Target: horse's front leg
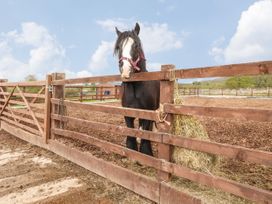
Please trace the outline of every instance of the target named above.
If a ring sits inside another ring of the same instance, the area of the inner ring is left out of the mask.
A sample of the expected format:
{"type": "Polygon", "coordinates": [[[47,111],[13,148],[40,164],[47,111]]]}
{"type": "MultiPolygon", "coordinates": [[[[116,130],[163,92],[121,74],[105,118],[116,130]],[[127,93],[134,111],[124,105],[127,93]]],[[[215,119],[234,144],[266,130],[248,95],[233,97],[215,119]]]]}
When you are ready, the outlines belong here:
{"type": "MultiPolygon", "coordinates": [[[[127,136],[126,144],[127,148],[132,149],[138,151],[137,143],[136,138],[131,136],[127,136]]],[[[127,127],[132,128],[134,128],[134,122],[135,118],[129,117],[125,117],[125,120],[127,127]]]]}
{"type": "MultiPolygon", "coordinates": [[[[141,138],[140,148],[140,152],[148,155],[153,156],[153,154],[150,140],[142,139],[141,138]]],[[[152,131],[153,123],[154,122],[150,120],[140,119],[139,120],[139,124],[140,128],[144,129],[142,130],[147,130],[152,131]]]]}

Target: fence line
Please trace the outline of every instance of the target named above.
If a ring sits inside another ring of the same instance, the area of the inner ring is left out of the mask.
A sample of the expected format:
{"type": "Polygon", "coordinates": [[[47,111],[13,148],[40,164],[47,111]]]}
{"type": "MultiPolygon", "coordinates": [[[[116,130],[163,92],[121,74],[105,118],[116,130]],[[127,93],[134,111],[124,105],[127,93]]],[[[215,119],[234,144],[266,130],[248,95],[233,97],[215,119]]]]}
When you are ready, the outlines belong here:
{"type": "Polygon", "coordinates": [[[266,87],[268,88],[257,88],[231,89],[226,89],[220,88],[222,89],[211,88],[207,89],[201,88],[179,88],[179,94],[191,96],[191,95],[196,96],[206,96],[204,95],[213,96],[238,96],[257,97],[270,97],[272,96],[272,92],[271,87],[266,87]]]}

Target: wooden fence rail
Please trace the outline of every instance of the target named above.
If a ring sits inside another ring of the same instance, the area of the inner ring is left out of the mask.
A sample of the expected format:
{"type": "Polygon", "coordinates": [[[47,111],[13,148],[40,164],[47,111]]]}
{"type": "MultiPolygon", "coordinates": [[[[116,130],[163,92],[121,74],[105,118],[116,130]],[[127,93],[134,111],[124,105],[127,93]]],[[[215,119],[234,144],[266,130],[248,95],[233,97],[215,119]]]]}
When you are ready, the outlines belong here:
{"type": "Polygon", "coordinates": [[[212,117],[220,117],[241,120],[250,120],[262,122],[272,122],[272,111],[264,109],[228,108],[175,105],[173,101],[175,79],[217,77],[244,75],[272,74],[272,61],[262,62],[227,65],[212,67],[175,70],[173,65],[163,65],[161,71],[135,74],[125,82],[134,81],[160,80],[161,101],[161,108],[155,111],[127,108],[97,104],[85,104],[64,100],[64,87],[73,84],[121,81],[120,75],[116,75],[100,77],[89,77],[73,79],[65,79],[65,74],[57,73],[47,76],[46,81],[11,83],[4,81],[0,85],[1,128],[20,138],[54,152],[83,167],[153,201],[159,203],[202,203],[200,200],[170,186],[167,182],[172,174],[212,188],[216,188],[235,195],[260,203],[271,203],[272,197],[272,192],[224,178],[200,172],[170,162],[171,150],[174,146],[221,156],[234,159],[263,165],[272,166],[272,153],[238,146],[182,137],[170,133],[170,126],[173,121],[173,116],[178,114],[187,115],[198,115],[212,117]],[[157,179],[150,178],[98,158],[93,155],[65,145],[54,139],[59,136],[79,140],[87,144],[96,146],[107,153],[113,153],[121,155],[157,170],[157,179]],[[114,114],[151,120],[157,122],[159,131],[155,132],[129,128],[123,126],[91,121],[65,115],[66,107],[73,107],[79,109],[114,114]],[[125,136],[129,135],[149,140],[158,143],[158,157],[151,157],[129,149],[118,144],[111,143],[102,139],[77,131],[69,130],[64,123],[89,127],[93,129],[125,136]],[[42,87],[38,93],[26,93],[19,87],[38,87],[42,87]],[[20,108],[16,108],[19,104],[20,108]]]}

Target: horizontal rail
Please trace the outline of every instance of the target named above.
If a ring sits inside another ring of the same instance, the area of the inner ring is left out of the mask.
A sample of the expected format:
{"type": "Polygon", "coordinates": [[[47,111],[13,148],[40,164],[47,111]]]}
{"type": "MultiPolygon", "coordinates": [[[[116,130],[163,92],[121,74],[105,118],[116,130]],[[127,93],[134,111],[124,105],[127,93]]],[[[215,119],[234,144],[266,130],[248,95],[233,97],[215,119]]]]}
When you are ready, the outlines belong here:
{"type": "MultiPolygon", "coordinates": [[[[45,98],[45,95],[43,94],[27,93],[24,93],[25,98],[26,97],[30,97],[29,98],[31,97],[40,98],[45,98]]],[[[7,92],[1,92],[0,95],[8,95],[11,93],[7,92]]],[[[20,93],[13,93],[13,96],[21,96],[20,93]]]]}
{"type": "MultiPolygon", "coordinates": [[[[30,103],[29,105],[32,107],[39,109],[44,109],[44,103],[30,103]]],[[[9,100],[9,104],[20,105],[26,105],[23,101],[11,100],[9,100]]],[[[5,102],[5,100],[0,98],[0,102],[5,102]]]]}
{"type": "Polygon", "coordinates": [[[111,106],[107,105],[95,104],[83,104],[79,102],[73,102],[65,100],[63,102],[59,99],[51,99],[51,102],[54,104],[61,104],[72,107],[81,108],[85,110],[96,111],[102,112],[106,113],[117,114],[125,116],[140,118],[145,119],[156,121],[158,120],[158,113],[154,111],[149,110],[137,109],[122,107],[111,106]]]}
{"type": "Polygon", "coordinates": [[[150,131],[134,129],[132,128],[128,128],[124,126],[109,124],[98,122],[90,121],[67,116],[63,116],[55,114],[51,114],[51,119],[56,120],[63,121],[67,122],[68,121],[75,124],[82,125],[86,125],[91,128],[95,130],[105,131],[109,133],[117,133],[121,135],[129,135],[149,140],[156,142],[162,142],[162,139],[161,134],[150,131]]]}
{"type": "Polygon", "coordinates": [[[240,120],[250,120],[264,122],[272,122],[272,110],[270,109],[261,109],[239,108],[230,108],[214,107],[192,106],[182,105],[168,104],[164,104],[164,112],[169,113],[175,114],[190,115],[198,115],[212,117],[218,117],[235,119],[240,120]]]}
{"type": "Polygon", "coordinates": [[[95,86],[89,85],[68,85],[66,86],[65,87],[65,88],[69,88],[82,89],[86,88],[87,89],[93,88],[94,89],[102,89],[106,88],[113,89],[118,88],[121,86],[119,85],[111,85],[113,86],[105,85],[106,86],[102,85],[93,85],[95,86]]]}
{"type": "Polygon", "coordinates": [[[272,166],[272,152],[263,151],[259,150],[251,149],[235,145],[232,145],[214,142],[201,140],[197,139],[183,137],[169,134],[165,134],[167,135],[162,135],[163,139],[163,143],[172,145],[196,151],[199,151],[212,154],[223,156],[228,158],[235,159],[241,161],[252,162],[258,164],[270,166],[272,166]]]}
{"type": "Polygon", "coordinates": [[[40,136],[41,135],[40,132],[36,129],[30,127],[26,125],[16,122],[5,117],[1,116],[0,119],[11,124],[21,128],[32,133],[40,136]]]}
{"type": "Polygon", "coordinates": [[[155,72],[148,72],[136,73],[132,75],[129,79],[121,79],[121,75],[117,75],[102,76],[92,77],[79,78],[69,79],[59,80],[55,80],[51,83],[54,85],[76,84],[83,83],[101,83],[112,82],[121,81],[125,82],[134,81],[143,81],[162,80],[166,80],[170,77],[168,77],[168,73],[159,71],[155,72]]]}
{"type": "Polygon", "coordinates": [[[244,63],[238,64],[234,64],[218,66],[214,66],[201,68],[183,69],[181,69],[175,70],[175,77],[181,79],[197,78],[218,77],[227,77],[241,75],[253,75],[268,74],[272,74],[272,61],[264,61],[260,62],[244,63]]]}
{"type": "Polygon", "coordinates": [[[174,175],[189,179],[189,180],[200,183],[207,186],[220,189],[226,192],[228,192],[245,198],[264,203],[272,198],[272,193],[268,191],[264,190],[245,184],[243,184],[220,177],[213,176],[192,170],[190,168],[184,167],[159,159],[150,157],[129,149],[107,142],[98,139],[82,133],[77,133],[77,132],[59,129],[54,129],[53,132],[66,137],[77,139],[84,142],[103,148],[107,151],[110,151],[127,157],[133,159],[135,159],[141,163],[160,170],[171,173],[174,175]]]}
{"type": "MultiPolygon", "coordinates": [[[[15,113],[23,114],[31,117],[31,116],[27,109],[26,108],[22,109],[14,108],[10,107],[6,107],[5,110],[7,110],[11,111],[15,113]]],[[[43,120],[45,116],[45,114],[41,113],[35,112],[36,119],[37,117],[38,119],[43,120]]],[[[1,109],[3,107],[1,106],[0,106],[1,109]]]]}
{"type": "Polygon", "coordinates": [[[192,170],[192,169],[185,167],[172,163],[162,160],[162,170],[170,173],[179,177],[185,178],[195,182],[198,183],[214,188],[220,189],[226,192],[245,198],[260,203],[265,203],[263,204],[269,203],[272,199],[272,193],[269,191],[257,188],[258,187],[251,186],[247,184],[242,184],[235,181],[212,175],[207,174],[192,170]]]}
{"type": "Polygon", "coordinates": [[[110,133],[117,133],[121,135],[128,135],[150,140],[154,142],[168,144],[192,150],[199,151],[207,153],[219,155],[238,160],[242,161],[246,161],[265,165],[272,166],[272,153],[270,152],[263,151],[251,149],[234,145],[224,144],[196,139],[182,137],[166,133],[148,131],[144,130],[129,128],[122,126],[90,121],[66,116],[62,116],[55,114],[51,114],[51,119],[58,120],[69,121],[72,123],[79,125],[85,125],[92,128],[92,129],[109,132],[110,133]]]}
{"type": "Polygon", "coordinates": [[[27,87],[34,87],[45,86],[45,81],[33,81],[29,82],[8,82],[0,83],[0,87],[12,87],[16,86],[27,87]]]}
{"type": "MultiPolygon", "coordinates": [[[[8,113],[8,112],[4,111],[2,114],[2,115],[12,118],[19,119],[17,120],[22,121],[30,124],[35,126],[36,125],[33,119],[31,119],[24,117],[8,113]]],[[[41,127],[44,127],[44,124],[40,123],[39,123],[41,127]]]]}
{"type": "Polygon", "coordinates": [[[122,156],[125,156],[133,160],[136,160],[140,162],[145,165],[153,167],[157,169],[160,168],[160,161],[154,157],[149,156],[141,153],[116,144],[99,139],[86,134],[73,131],[55,128],[52,128],[52,133],[65,137],[79,140],[84,142],[98,147],[106,152],[114,153],[118,154],[122,156]]]}
{"type": "Polygon", "coordinates": [[[77,84],[82,83],[91,83],[96,82],[102,83],[120,81],[126,82],[133,81],[139,81],[162,80],[168,80],[173,79],[174,76],[177,79],[200,78],[215,77],[225,77],[241,75],[253,75],[268,74],[272,74],[272,61],[263,61],[259,62],[245,63],[238,64],[234,64],[218,66],[213,66],[201,68],[181,69],[174,70],[174,74],[169,72],[160,72],[162,71],[153,72],[137,73],[132,75],[130,79],[121,79],[120,75],[101,76],[93,77],[77,78],[73,79],[57,80],[53,81],[53,85],[77,84]]]}

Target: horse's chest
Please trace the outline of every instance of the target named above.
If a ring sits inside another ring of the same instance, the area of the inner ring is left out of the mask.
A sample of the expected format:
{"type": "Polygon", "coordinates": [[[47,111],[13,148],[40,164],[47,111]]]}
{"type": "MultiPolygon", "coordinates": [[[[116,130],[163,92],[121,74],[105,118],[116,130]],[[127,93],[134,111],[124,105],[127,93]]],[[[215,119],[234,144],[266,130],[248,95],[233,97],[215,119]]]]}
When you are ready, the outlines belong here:
{"type": "Polygon", "coordinates": [[[150,97],[150,95],[141,87],[135,87],[131,86],[129,87],[125,87],[122,99],[122,105],[126,107],[141,108],[147,108],[148,104],[149,103],[151,102],[150,97]]]}

